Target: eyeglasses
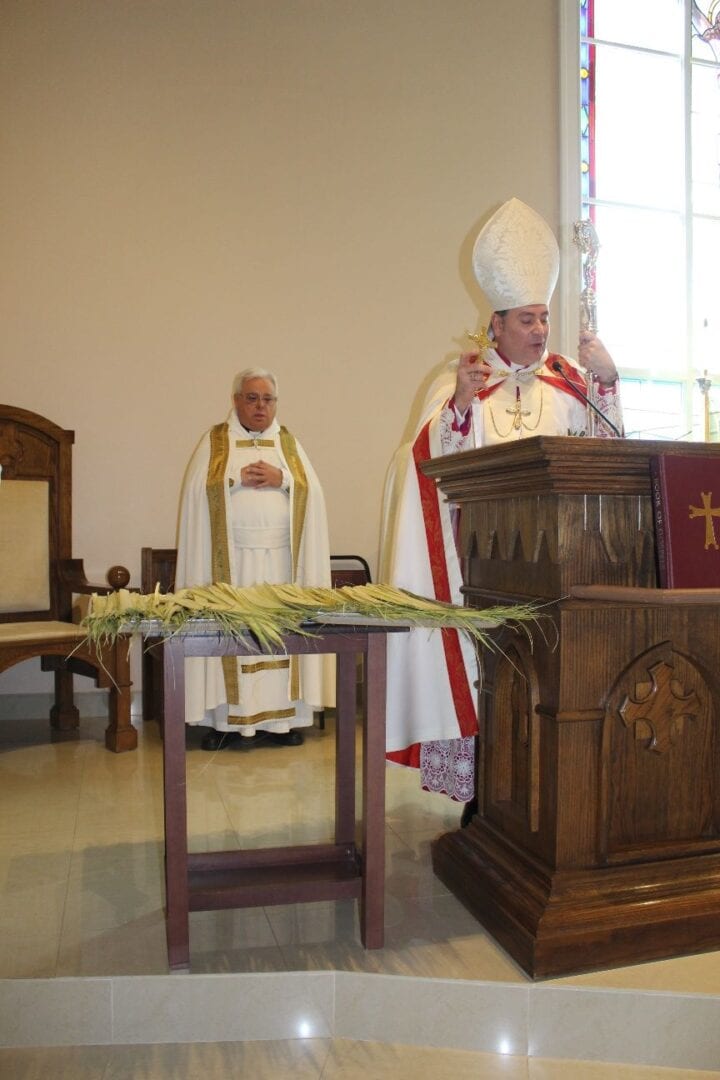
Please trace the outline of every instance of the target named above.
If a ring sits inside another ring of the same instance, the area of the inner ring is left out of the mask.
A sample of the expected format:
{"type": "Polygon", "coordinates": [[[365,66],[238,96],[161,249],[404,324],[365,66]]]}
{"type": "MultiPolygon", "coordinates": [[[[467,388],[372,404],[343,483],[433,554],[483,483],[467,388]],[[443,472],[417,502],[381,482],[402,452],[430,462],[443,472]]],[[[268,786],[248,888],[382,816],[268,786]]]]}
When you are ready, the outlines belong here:
{"type": "Polygon", "coordinates": [[[253,405],[261,402],[264,406],[269,407],[276,403],[278,397],[269,395],[260,395],[256,393],[240,394],[248,404],[253,405]]]}

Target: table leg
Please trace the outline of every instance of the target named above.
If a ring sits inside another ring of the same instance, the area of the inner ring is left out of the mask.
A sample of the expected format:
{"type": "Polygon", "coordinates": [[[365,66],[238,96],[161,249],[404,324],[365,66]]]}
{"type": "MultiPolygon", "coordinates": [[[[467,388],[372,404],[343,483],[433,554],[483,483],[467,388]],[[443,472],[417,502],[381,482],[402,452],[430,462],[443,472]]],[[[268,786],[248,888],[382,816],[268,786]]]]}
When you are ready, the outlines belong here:
{"type": "Polygon", "coordinates": [[[114,678],[109,690],[109,723],[105,733],[105,743],[107,748],[114,752],[122,752],[136,749],[139,735],[131,722],[131,685],[129,658],[129,645],[130,639],[128,635],[121,635],[112,647],[113,652],[112,667],[114,678]]]}
{"type": "Polygon", "coordinates": [[[181,638],[169,638],[164,647],[164,694],[165,714],[163,747],[164,779],[166,911],[166,927],[169,967],[173,969],[189,967],[189,906],[185,740],[185,664],[183,644],[181,638]]]}
{"type": "Polygon", "coordinates": [[[356,654],[352,652],[337,653],[336,708],[336,755],[335,778],[335,842],[339,844],[355,842],[355,741],[356,681],[357,675],[356,654]]]}
{"type": "Polygon", "coordinates": [[[360,905],[360,920],[361,940],[366,948],[381,948],[384,942],[385,815],[385,799],[386,741],[385,732],[386,670],[386,634],[368,634],[366,683],[367,699],[367,713],[363,727],[363,822],[362,826],[363,868],[362,891],[360,905]]]}

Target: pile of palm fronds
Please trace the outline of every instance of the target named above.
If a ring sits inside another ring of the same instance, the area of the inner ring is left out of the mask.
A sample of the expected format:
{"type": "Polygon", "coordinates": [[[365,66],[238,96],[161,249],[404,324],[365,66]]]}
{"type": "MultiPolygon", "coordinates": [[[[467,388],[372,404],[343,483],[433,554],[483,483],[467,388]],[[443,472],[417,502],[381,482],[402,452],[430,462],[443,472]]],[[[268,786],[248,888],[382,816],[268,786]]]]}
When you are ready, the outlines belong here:
{"type": "Polygon", "coordinates": [[[172,634],[184,630],[196,630],[201,626],[236,638],[252,634],[261,650],[281,645],[284,633],[313,634],[318,625],[340,621],[382,623],[433,629],[452,628],[463,632],[479,644],[492,645],[489,630],[504,625],[538,620],[538,612],[531,604],[477,609],[434,601],[384,584],[345,586],[337,589],[265,584],[244,588],[218,583],[210,586],[187,588],[171,593],[142,594],[123,590],[104,596],[93,595],[89,612],[83,622],[89,638],[99,644],[114,640],[119,634],[146,630],[154,635],[172,634]]]}

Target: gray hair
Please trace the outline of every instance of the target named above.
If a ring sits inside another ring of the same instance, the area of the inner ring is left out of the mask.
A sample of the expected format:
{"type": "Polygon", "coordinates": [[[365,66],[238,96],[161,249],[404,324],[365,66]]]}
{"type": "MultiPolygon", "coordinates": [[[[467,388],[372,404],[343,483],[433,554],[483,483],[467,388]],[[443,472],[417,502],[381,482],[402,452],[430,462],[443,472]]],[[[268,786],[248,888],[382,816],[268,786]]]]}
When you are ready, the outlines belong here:
{"type": "Polygon", "coordinates": [[[259,368],[246,368],[235,375],[232,386],[232,393],[233,397],[237,394],[241,393],[244,382],[251,379],[260,378],[270,381],[273,385],[275,396],[278,396],[278,385],[276,376],[267,369],[259,368]]]}

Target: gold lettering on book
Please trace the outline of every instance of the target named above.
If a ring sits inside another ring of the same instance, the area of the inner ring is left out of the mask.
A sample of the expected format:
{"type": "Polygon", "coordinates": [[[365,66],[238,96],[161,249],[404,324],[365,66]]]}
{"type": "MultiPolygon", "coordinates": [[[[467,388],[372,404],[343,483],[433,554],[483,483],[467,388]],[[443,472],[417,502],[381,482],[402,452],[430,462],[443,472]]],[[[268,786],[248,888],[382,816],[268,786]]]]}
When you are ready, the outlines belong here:
{"type": "Polygon", "coordinates": [[[701,498],[703,503],[703,507],[689,506],[689,516],[691,520],[698,517],[704,517],[706,526],[705,533],[705,551],[711,547],[718,550],[718,544],[716,540],[714,526],[713,518],[720,517],[720,507],[714,508],[711,506],[712,500],[712,492],[701,492],[701,498]]]}

